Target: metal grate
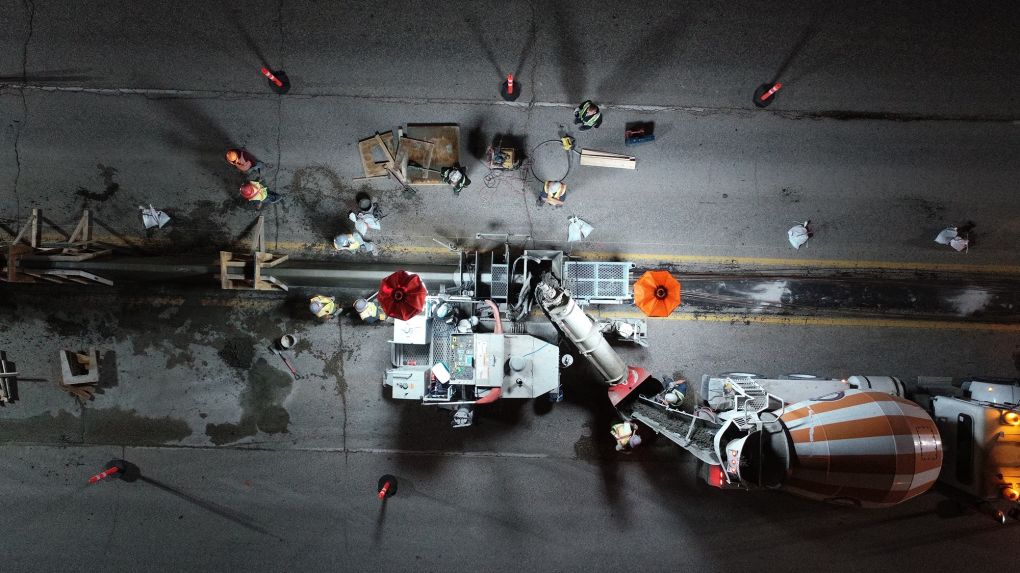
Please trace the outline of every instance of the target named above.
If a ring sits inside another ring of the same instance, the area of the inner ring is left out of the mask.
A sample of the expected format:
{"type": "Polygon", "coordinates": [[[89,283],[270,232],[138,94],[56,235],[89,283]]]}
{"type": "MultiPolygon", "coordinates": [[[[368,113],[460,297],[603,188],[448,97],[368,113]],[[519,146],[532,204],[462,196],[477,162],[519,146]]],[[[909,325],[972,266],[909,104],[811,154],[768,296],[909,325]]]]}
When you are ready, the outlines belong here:
{"type": "Polygon", "coordinates": [[[507,280],[508,270],[508,265],[502,264],[493,264],[491,267],[491,294],[492,298],[499,298],[505,300],[508,294],[508,284],[507,280]]]}
{"type": "Polygon", "coordinates": [[[405,366],[423,366],[428,365],[429,355],[429,345],[397,344],[393,344],[393,351],[392,362],[395,367],[405,366]]]}
{"type": "Polygon", "coordinates": [[[591,262],[569,261],[565,263],[565,285],[579,302],[592,304],[602,302],[617,303],[622,303],[630,300],[630,271],[632,264],[628,262],[591,262]]]}
{"type": "Polygon", "coordinates": [[[452,363],[453,354],[451,348],[451,335],[455,328],[441,320],[432,320],[432,334],[430,360],[429,364],[434,365],[441,361],[448,365],[452,363]]]}

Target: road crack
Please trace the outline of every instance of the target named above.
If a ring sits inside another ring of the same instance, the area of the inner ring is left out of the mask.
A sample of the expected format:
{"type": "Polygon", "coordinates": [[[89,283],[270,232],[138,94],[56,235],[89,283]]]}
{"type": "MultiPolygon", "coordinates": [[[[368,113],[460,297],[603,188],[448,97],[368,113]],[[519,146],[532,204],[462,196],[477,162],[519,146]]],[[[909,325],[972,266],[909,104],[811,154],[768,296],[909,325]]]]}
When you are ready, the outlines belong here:
{"type": "Polygon", "coordinates": [[[22,51],[22,63],[21,76],[22,86],[20,90],[22,113],[21,120],[17,124],[14,135],[14,149],[16,168],[13,190],[16,210],[15,219],[21,222],[21,210],[19,186],[22,169],[20,142],[22,132],[27,124],[28,116],[27,96],[25,86],[27,82],[27,66],[30,43],[34,32],[34,26],[35,4],[30,0],[23,0],[23,4],[28,14],[28,29],[22,51]]]}

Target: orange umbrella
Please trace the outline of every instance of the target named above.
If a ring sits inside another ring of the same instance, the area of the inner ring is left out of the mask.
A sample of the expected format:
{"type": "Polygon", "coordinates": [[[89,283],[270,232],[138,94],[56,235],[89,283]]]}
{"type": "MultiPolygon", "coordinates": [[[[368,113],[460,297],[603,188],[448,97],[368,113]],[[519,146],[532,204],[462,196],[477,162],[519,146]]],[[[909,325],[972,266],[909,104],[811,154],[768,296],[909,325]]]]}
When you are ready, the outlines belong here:
{"type": "Polygon", "coordinates": [[[646,272],[634,285],[634,302],[646,315],[654,317],[666,317],[681,303],[681,285],[669,272],[660,270],[646,272]]]}

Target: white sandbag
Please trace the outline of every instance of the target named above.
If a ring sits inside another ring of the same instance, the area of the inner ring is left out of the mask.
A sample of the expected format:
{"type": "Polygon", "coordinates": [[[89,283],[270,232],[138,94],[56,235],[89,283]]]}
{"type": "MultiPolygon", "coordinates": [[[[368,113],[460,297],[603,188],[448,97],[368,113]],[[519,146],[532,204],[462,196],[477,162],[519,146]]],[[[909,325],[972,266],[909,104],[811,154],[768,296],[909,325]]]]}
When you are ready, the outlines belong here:
{"type": "Polygon", "coordinates": [[[963,251],[968,249],[969,245],[969,239],[964,238],[959,236],[955,236],[949,243],[950,246],[958,252],[963,251]]]}
{"type": "Polygon", "coordinates": [[[171,221],[170,217],[163,211],[154,209],[151,203],[147,209],[142,206],[138,206],[141,211],[143,224],[147,230],[155,227],[162,228],[171,221]]]}
{"type": "Polygon", "coordinates": [[[576,216],[572,216],[567,220],[569,221],[568,230],[568,242],[574,242],[579,241],[587,237],[594,229],[592,225],[576,216]]]}
{"type": "Polygon", "coordinates": [[[807,228],[809,221],[805,221],[804,223],[791,227],[788,231],[788,238],[790,243],[794,248],[799,250],[800,247],[806,243],[811,236],[810,232],[807,228]]]}
{"type": "Polygon", "coordinates": [[[956,227],[947,227],[938,234],[934,240],[936,243],[944,245],[949,245],[953,239],[958,238],[958,231],[956,227]]]}

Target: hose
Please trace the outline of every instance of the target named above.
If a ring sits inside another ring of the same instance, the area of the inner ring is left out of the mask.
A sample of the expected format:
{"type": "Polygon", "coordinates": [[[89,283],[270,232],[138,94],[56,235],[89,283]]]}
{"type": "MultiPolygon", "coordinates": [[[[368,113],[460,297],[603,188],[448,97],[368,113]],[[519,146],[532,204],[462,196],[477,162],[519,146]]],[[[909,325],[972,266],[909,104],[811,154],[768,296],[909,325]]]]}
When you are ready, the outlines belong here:
{"type": "Polygon", "coordinates": [[[490,298],[484,301],[492,310],[495,322],[495,334],[503,334],[503,330],[500,313],[496,304],[490,298]]]}

